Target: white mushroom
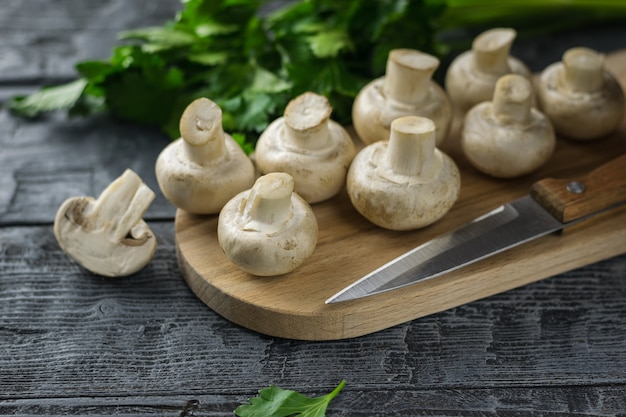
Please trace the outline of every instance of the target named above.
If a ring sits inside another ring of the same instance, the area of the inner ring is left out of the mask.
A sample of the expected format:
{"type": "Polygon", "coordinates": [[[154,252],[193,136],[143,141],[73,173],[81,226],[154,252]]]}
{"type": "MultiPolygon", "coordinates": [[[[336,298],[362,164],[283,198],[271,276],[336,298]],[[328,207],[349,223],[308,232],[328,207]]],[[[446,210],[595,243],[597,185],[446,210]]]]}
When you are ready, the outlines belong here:
{"type": "Polygon", "coordinates": [[[284,274],[293,271],[312,255],[316,246],[318,233],[317,221],[310,205],[294,192],[294,180],[288,173],[270,173],[259,178],[251,189],[240,193],[227,203],[220,213],[218,221],[218,241],[226,256],[236,265],[250,274],[261,276],[271,276],[284,274]]]}
{"type": "Polygon", "coordinates": [[[258,139],[255,151],[255,161],[260,173],[281,172],[289,173],[295,181],[295,191],[310,204],[326,200],[337,194],[343,188],[348,168],[356,152],[352,139],[343,127],[330,119],[332,109],[327,99],[320,95],[308,92],[301,95],[290,101],[285,110],[284,116],[271,123],[258,139]]]}
{"type": "Polygon", "coordinates": [[[452,114],[451,105],[446,93],[432,78],[433,74],[439,65],[439,60],[435,57],[417,50],[405,49],[396,49],[389,52],[385,76],[376,79],[364,86],[355,99],[352,110],[353,125],[358,135],[365,144],[369,144],[389,138],[391,124],[394,119],[404,116],[414,115],[428,118],[433,121],[436,127],[436,145],[441,145],[446,138],[451,122],[452,114]]]}
{"type": "Polygon", "coordinates": [[[495,177],[508,178],[517,177],[531,173],[545,164],[553,154],[556,144],[556,140],[553,128],[548,118],[538,110],[532,107],[532,84],[524,77],[509,73],[498,80],[492,101],[481,103],[475,106],[466,114],[461,134],[461,143],[464,153],[472,165],[482,172],[495,177]]]}
{"type": "Polygon", "coordinates": [[[97,199],[90,197],[75,197],[67,199],[58,209],[54,223],[54,234],[61,248],[65,252],[86,269],[96,274],[111,277],[127,276],[141,270],[152,258],[156,249],[156,238],[148,226],[141,218],[155,197],[154,192],[144,184],[137,174],[127,169],[123,174],[109,185],[97,199]]]}
{"type": "Polygon", "coordinates": [[[453,60],[448,69],[444,83],[447,92],[453,105],[463,113],[467,111],[476,104],[492,100],[496,82],[501,76],[512,73],[531,79],[531,71],[517,58],[510,56],[510,49],[516,36],[516,31],[509,28],[494,28],[482,33],[474,39],[471,49],[461,54],[453,60]]]}
{"type": "Polygon", "coordinates": [[[438,220],[446,214],[457,200],[460,190],[460,173],[453,160],[435,147],[435,125],[430,119],[414,116],[407,116],[392,121],[389,140],[376,142],[363,148],[354,159],[348,174],[347,183],[348,194],[353,205],[363,216],[378,226],[393,230],[410,230],[426,226],[438,220]]]}
{"type": "Polygon", "coordinates": [[[625,108],[624,93],[618,81],[604,66],[604,56],[591,49],[585,48],[574,48],[565,52],[562,60],[547,67],[541,74],[539,79],[538,94],[539,102],[542,110],[550,119],[557,133],[574,140],[592,140],[606,136],[618,127],[624,115],[625,108]]]}
{"type": "Polygon", "coordinates": [[[222,113],[220,107],[205,97],[192,102],[185,110],[180,121],[181,137],[164,148],[157,159],[155,170],[159,186],[165,197],[175,206],[188,212],[196,214],[209,214],[218,213],[226,202],[239,192],[249,188],[254,182],[256,176],[253,164],[233,138],[224,132],[222,125],[222,113]]]}

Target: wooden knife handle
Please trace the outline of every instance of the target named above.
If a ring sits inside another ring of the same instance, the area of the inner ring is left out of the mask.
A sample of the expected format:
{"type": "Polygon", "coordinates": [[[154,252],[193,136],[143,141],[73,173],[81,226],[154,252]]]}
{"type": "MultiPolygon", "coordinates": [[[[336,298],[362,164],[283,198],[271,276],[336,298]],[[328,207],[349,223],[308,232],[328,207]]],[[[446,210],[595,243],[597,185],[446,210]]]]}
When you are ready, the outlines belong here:
{"type": "Polygon", "coordinates": [[[625,154],[595,169],[585,177],[574,179],[555,179],[549,178],[536,182],[531,189],[531,196],[561,222],[566,223],[608,208],[626,200],[626,154],[625,154]]]}

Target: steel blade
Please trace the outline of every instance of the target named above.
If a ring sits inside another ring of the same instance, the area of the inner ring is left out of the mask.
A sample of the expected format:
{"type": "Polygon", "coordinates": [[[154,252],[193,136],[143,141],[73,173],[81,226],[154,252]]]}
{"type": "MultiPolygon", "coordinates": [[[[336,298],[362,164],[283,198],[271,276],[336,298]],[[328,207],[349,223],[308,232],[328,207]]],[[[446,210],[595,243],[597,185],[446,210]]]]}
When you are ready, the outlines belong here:
{"type": "Polygon", "coordinates": [[[400,288],[437,277],[513,247],[561,229],[565,226],[551,215],[528,195],[502,206],[449,233],[440,236],[415,248],[375,270],[331,297],[325,302],[328,304],[360,298],[400,288]]]}

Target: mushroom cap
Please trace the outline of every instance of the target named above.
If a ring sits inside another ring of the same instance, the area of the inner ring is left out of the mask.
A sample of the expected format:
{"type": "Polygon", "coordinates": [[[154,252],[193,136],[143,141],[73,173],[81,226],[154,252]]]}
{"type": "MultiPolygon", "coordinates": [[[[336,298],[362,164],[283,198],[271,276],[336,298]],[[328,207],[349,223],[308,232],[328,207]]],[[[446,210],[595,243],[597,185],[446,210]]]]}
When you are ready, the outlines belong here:
{"type": "Polygon", "coordinates": [[[592,140],[602,138],[615,130],[619,125],[624,117],[625,107],[624,93],[619,83],[613,75],[600,64],[599,75],[599,82],[588,83],[591,66],[598,65],[597,60],[600,55],[591,50],[584,48],[577,48],[567,51],[564,55],[564,61],[558,62],[549,66],[540,74],[537,91],[539,106],[552,122],[557,133],[570,139],[579,140],[592,140]],[[580,88],[569,85],[566,75],[566,62],[579,68],[586,76],[581,77],[584,85],[580,88]],[[589,87],[594,85],[598,86],[595,90],[589,87]]]}
{"type": "Polygon", "coordinates": [[[239,193],[226,204],[220,213],[218,221],[218,241],[225,254],[233,263],[246,272],[258,276],[272,276],[285,274],[294,270],[313,254],[317,243],[318,227],[316,218],[309,204],[297,194],[288,190],[293,188],[293,180],[287,173],[271,173],[259,178],[251,189],[239,193]],[[264,211],[252,222],[250,210],[264,211]],[[288,204],[283,206],[281,200],[285,196],[288,204]],[[287,212],[283,213],[280,207],[286,207],[287,212]],[[256,199],[257,197],[265,200],[260,203],[256,199]],[[263,221],[271,224],[263,225],[263,221]]]}
{"type": "Polygon", "coordinates": [[[495,177],[506,178],[518,177],[533,172],[546,163],[553,154],[556,144],[556,139],[552,125],[547,117],[535,108],[531,108],[527,123],[522,124],[508,123],[495,116],[492,102],[484,102],[475,106],[466,114],[461,134],[461,146],[466,157],[475,168],[484,173],[495,177]]]}
{"type": "Polygon", "coordinates": [[[385,157],[389,141],[379,141],[365,147],[354,158],[347,177],[347,191],[352,204],[358,212],[371,222],[381,227],[392,230],[411,230],[427,226],[442,218],[452,207],[457,200],[460,190],[460,173],[455,163],[445,154],[435,148],[435,157],[441,159],[441,169],[438,176],[427,183],[406,175],[403,182],[399,174],[392,178],[380,175],[380,171],[385,169],[385,157]]]}
{"type": "Polygon", "coordinates": [[[502,76],[509,73],[521,75],[531,80],[532,75],[531,71],[521,60],[509,55],[509,48],[515,37],[515,31],[505,28],[496,28],[484,32],[475,39],[471,49],[460,54],[452,61],[447,70],[444,83],[446,91],[451,101],[457,109],[464,113],[478,103],[491,100],[498,79],[502,76]],[[477,53],[484,58],[478,63],[476,59],[477,53]]]}
{"type": "Polygon", "coordinates": [[[59,208],[54,219],[54,233],[61,249],[86,269],[96,274],[111,277],[118,277],[130,275],[145,267],[151,260],[156,250],[157,240],[148,226],[141,218],[154,197],[154,193],[133,173],[128,171],[110,185],[96,201],[93,197],[74,197],[67,199],[59,208]]]}
{"type": "Polygon", "coordinates": [[[415,50],[405,49],[398,49],[390,52],[385,76],[372,80],[361,89],[354,100],[352,110],[353,125],[360,138],[366,145],[389,138],[391,122],[399,117],[416,115],[431,119],[436,125],[436,141],[439,146],[446,139],[452,120],[452,108],[447,94],[436,82],[431,79],[432,73],[438,65],[438,61],[435,57],[415,50]],[[396,91],[401,99],[395,99],[389,96],[390,91],[396,91]],[[411,101],[412,96],[418,97],[411,101]]]}
{"type": "Polygon", "coordinates": [[[285,116],[273,121],[258,139],[255,150],[255,159],[258,170],[263,174],[274,172],[284,172],[290,174],[295,182],[295,192],[310,204],[324,201],[338,194],[344,186],[348,168],[356,152],[352,138],[342,126],[329,119],[331,107],[325,97],[310,93],[305,93],[290,102],[285,111],[285,116]]]}
{"type": "Polygon", "coordinates": [[[185,142],[181,137],[166,146],[157,158],[155,170],[159,186],[164,195],[173,205],[190,213],[199,214],[217,214],[229,200],[240,191],[247,189],[253,184],[256,177],[255,168],[251,160],[246,155],[236,141],[229,134],[224,134],[225,150],[225,156],[216,160],[212,160],[204,164],[191,160],[188,156],[185,142]]]}

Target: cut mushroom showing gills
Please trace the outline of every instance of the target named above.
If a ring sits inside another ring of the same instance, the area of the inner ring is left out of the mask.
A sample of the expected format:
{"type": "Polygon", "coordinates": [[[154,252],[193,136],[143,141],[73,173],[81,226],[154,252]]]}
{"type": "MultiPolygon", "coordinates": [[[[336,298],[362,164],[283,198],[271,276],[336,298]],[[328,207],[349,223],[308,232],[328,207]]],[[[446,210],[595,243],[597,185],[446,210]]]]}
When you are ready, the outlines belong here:
{"type": "Polygon", "coordinates": [[[463,113],[467,111],[475,105],[492,99],[496,83],[499,78],[507,74],[517,74],[531,80],[531,73],[527,66],[518,59],[510,55],[510,49],[516,37],[516,31],[509,28],[493,28],[482,33],[474,39],[471,49],[462,53],[452,61],[448,69],[444,83],[449,97],[454,106],[463,113]]]}
{"type": "Polygon", "coordinates": [[[379,141],[386,141],[389,137],[391,124],[393,120],[400,117],[413,115],[429,118],[433,121],[436,127],[436,144],[441,145],[447,136],[452,120],[452,108],[447,93],[431,78],[439,65],[439,60],[435,57],[419,51],[410,49],[396,49],[389,52],[385,75],[372,81],[363,87],[355,99],[352,109],[353,125],[358,135],[365,144],[369,144],[379,141]]]}
{"type": "Polygon", "coordinates": [[[592,49],[579,47],[570,49],[565,52],[561,61],[548,66],[540,75],[538,83],[538,96],[541,109],[550,119],[557,133],[571,139],[584,141],[602,138],[617,129],[624,115],[625,109],[624,93],[618,81],[604,66],[604,56],[592,49]]]}
{"type": "Polygon", "coordinates": [[[258,276],[272,276],[285,274],[294,270],[313,254],[317,243],[318,233],[318,226],[316,218],[309,204],[294,191],[294,180],[288,173],[272,173],[259,177],[250,190],[243,191],[228,202],[221,211],[218,221],[218,243],[230,261],[246,272],[258,276]]]}
{"type": "Polygon", "coordinates": [[[254,165],[234,139],[222,129],[222,112],[219,106],[207,98],[200,98],[188,105],[181,117],[180,124],[181,137],[164,148],[157,159],[155,169],[159,186],[164,195],[174,206],[193,214],[216,214],[236,194],[252,186],[256,177],[254,165]]]}
{"type": "Polygon", "coordinates": [[[67,200],[58,209],[54,223],[54,234],[62,250],[86,269],[96,274],[109,277],[118,277],[130,275],[138,271],[148,264],[155,253],[157,242],[155,236],[142,218],[155,196],[154,192],[146,186],[138,175],[130,170],[126,170],[123,174],[109,185],[97,199],[90,197],[74,197],[67,200]]]}
{"type": "Polygon", "coordinates": [[[339,193],[344,186],[348,168],[356,152],[354,144],[350,136],[342,126],[330,119],[332,108],[325,97],[311,92],[307,92],[290,101],[285,110],[284,115],[271,123],[258,139],[255,150],[255,159],[257,167],[261,174],[267,174],[273,172],[284,172],[291,175],[295,183],[295,192],[311,204],[327,200],[339,193]]]}
{"type": "Polygon", "coordinates": [[[433,223],[443,217],[452,207],[458,198],[460,190],[460,173],[453,160],[435,147],[435,125],[430,119],[414,116],[407,116],[392,121],[389,140],[376,142],[363,148],[354,159],[348,174],[347,183],[347,191],[353,206],[368,220],[381,227],[393,230],[409,230],[421,228],[433,223]]]}
{"type": "Polygon", "coordinates": [[[480,171],[493,177],[506,178],[520,177],[538,169],[550,159],[556,146],[556,137],[550,120],[542,113],[532,106],[532,84],[525,77],[510,73],[500,78],[496,85],[493,100],[475,105],[465,116],[461,136],[461,144],[464,154],[473,166],[480,171]]]}

